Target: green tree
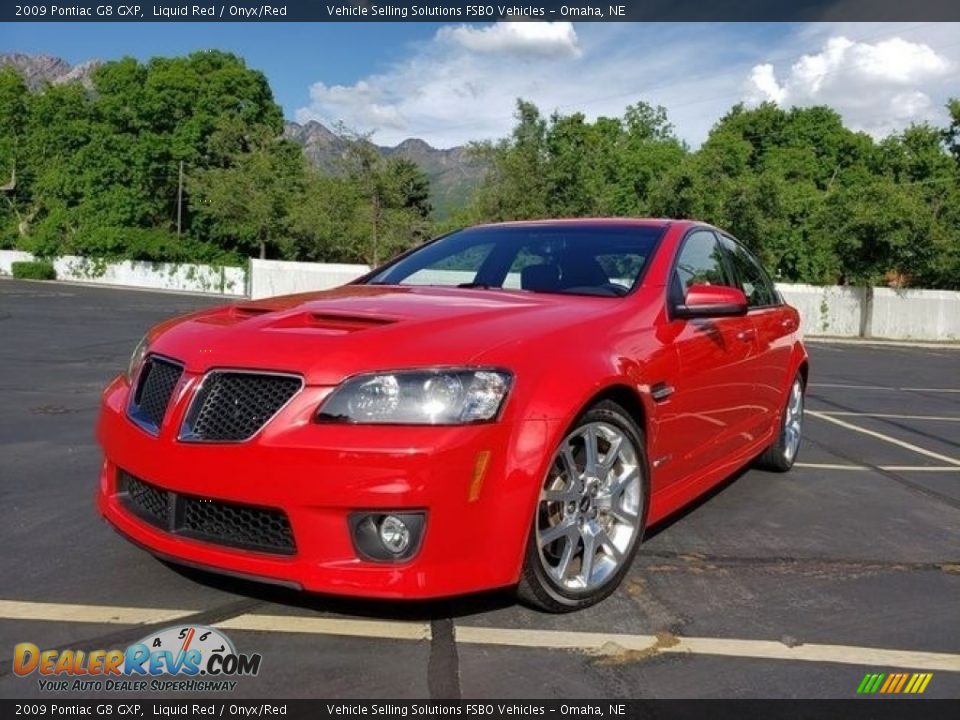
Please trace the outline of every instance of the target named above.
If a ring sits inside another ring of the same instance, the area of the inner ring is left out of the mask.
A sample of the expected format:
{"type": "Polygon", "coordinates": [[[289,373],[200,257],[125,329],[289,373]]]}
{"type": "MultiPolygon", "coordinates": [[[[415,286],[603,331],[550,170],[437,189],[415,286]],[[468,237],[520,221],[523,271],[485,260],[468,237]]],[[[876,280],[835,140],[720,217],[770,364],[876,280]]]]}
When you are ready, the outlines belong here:
{"type": "Polygon", "coordinates": [[[304,168],[300,149],[288,141],[278,138],[270,128],[258,124],[250,128],[242,127],[239,120],[232,119],[211,135],[209,146],[217,161],[215,166],[191,172],[187,185],[192,212],[206,228],[210,236],[219,246],[245,254],[256,253],[260,258],[279,253],[278,248],[287,240],[290,208],[302,187],[304,168]]]}

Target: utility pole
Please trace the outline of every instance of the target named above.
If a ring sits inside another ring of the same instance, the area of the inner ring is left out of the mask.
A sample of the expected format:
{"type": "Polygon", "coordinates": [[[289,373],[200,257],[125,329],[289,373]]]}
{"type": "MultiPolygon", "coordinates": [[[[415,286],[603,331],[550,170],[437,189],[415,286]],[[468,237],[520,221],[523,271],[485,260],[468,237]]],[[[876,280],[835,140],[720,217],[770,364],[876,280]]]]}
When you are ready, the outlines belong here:
{"type": "Polygon", "coordinates": [[[177,201],[177,236],[179,240],[181,236],[182,226],[182,200],[183,178],[184,163],[182,159],[179,164],[178,184],[177,201]]]}

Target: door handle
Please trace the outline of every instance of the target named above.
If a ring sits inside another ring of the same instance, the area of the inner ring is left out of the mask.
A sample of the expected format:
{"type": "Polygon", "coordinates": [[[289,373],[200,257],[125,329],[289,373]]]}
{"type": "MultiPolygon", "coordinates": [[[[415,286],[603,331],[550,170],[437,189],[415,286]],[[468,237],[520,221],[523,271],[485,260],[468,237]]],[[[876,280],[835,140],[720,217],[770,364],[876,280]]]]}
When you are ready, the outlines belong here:
{"type": "Polygon", "coordinates": [[[787,318],[782,321],[781,324],[782,327],[787,330],[794,330],[796,327],[796,322],[791,318],[787,318]]]}
{"type": "Polygon", "coordinates": [[[756,331],[752,329],[739,331],[736,335],[737,339],[744,342],[748,342],[753,340],[756,336],[756,331]]]}

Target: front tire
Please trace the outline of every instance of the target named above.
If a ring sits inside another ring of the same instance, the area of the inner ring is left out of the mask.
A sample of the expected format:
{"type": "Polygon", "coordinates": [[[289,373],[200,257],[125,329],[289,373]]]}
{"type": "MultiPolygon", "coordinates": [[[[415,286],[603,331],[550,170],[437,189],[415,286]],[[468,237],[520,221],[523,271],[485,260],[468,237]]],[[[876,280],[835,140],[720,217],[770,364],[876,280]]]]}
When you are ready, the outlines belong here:
{"type": "Polygon", "coordinates": [[[769,446],[757,459],[756,464],[761,468],[777,472],[788,472],[793,466],[801,445],[803,420],[805,384],[802,375],[798,372],[791,386],[782,414],[779,433],[774,443],[769,446]]]}
{"type": "Polygon", "coordinates": [[[649,492],[647,459],[643,434],[621,406],[611,401],[602,401],[583,413],[556,449],[541,488],[517,594],[524,603],[549,612],[570,612],[595,604],[614,592],[631,565],[643,533],[649,492]]]}

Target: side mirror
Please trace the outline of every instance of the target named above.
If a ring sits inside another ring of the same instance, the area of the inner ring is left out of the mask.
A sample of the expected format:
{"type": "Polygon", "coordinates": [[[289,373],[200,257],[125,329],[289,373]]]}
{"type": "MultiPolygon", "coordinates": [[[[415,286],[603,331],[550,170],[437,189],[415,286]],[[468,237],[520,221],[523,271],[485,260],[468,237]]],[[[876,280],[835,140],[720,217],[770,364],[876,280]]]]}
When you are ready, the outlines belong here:
{"type": "Polygon", "coordinates": [[[717,285],[695,284],[688,288],[684,303],[674,306],[674,316],[680,318],[703,318],[741,316],[747,314],[748,306],[746,297],[740,289],[727,286],[717,285]]]}

